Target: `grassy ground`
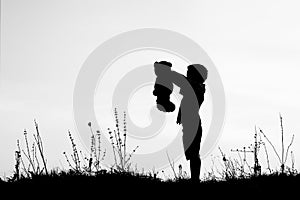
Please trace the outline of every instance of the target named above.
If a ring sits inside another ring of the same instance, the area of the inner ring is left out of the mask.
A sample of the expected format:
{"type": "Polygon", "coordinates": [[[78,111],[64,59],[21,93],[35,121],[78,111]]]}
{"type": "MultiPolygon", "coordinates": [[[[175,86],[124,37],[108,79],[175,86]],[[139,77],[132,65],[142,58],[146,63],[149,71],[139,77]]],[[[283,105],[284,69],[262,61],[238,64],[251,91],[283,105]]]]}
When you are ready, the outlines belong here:
{"type": "MultiPolygon", "coordinates": [[[[82,195],[86,198],[98,198],[102,197],[111,198],[133,198],[137,197],[140,199],[146,197],[156,198],[165,197],[169,199],[172,198],[186,197],[191,198],[195,197],[236,199],[253,198],[258,199],[265,198],[294,197],[298,192],[297,190],[300,184],[300,175],[294,167],[294,163],[293,152],[290,152],[292,162],[291,167],[286,165],[287,156],[289,155],[289,149],[293,142],[294,135],[285,152],[282,147],[282,157],[280,157],[273,145],[262,130],[255,131],[253,144],[248,148],[245,147],[240,150],[233,151],[245,155],[239,159],[232,159],[220,150],[222,158],[221,165],[221,169],[216,169],[209,173],[205,180],[198,183],[193,183],[185,176],[174,169],[174,163],[170,162],[170,166],[173,170],[175,179],[171,180],[162,180],[156,177],[155,172],[148,174],[143,174],[136,172],[131,172],[131,157],[135,152],[138,146],[129,153],[127,153],[126,145],[127,137],[125,114],[123,132],[121,132],[120,128],[116,112],[116,130],[112,130],[108,129],[112,147],[115,157],[115,163],[109,171],[101,169],[101,162],[105,159],[106,151],[101,149],[101,135],[100,131],[94,132],[90,122],[88,124],[91,136],[91,145],[89,153],[84,154],[79,150],[70,132],[69,136],[71,143],[71,153],[63,152],[69,167],[69,171],[54,170],[48,169],[41,136],[39,131],[38,124],[35,122],[36,133],[28,134],[26,130],[24,132],[25,148],[21,147],[19,141],[17,141],[17,149],[15,153],[15,167],[14,174],[6,179],[5,181],[0,179],[0,194],[4,196],[7,194],[11,197],[18,197],[43,198],[51,196],[59,197],[64,196],[69,199],[76,198],[82,195]],[[271,170],[269,164],[269,158],[266,143],[268,142],[278,157],[280,164],[280,171],[271,170]],[[268,172],[262,172],[261,162],[258,158],[259,152],[265,153],[268,165],[268,172]],[[246,158],[246,153],[252,153],[255,158],[252,166],[250,166],[246,158]],[[31,141],[29,136],[33,138],[31,141]]],[[[282,119],[280,115],[282,143],[283,147],[283,132],[282,119]]]]}
{"type": "Polygon", "coordinates": [[[52,192],[57,192],[61,195],[74,195],[78,194],[97,195],[103,194],[109,192],[109,194],[115,197],[128,197],[137,195],[154,196],[166,195],[170,197],[195,195],[199,196],[208,195],[212,197],[236,198],[243,197],[268,197],[280,195],[289,196],[296,194],[300,181],[300,174],[295,174],[291,175],[276,173],[254,177],[243,178],[239,179],[235,178],[226,180],[218,181],[214,180],[204,181],[197,183],[192,183],[187,179],[169,180],[165,181],[148,175],[143,175],[136,173],[104,172],[98,174],[92,175],[84,173],[76,173],[72,171],[66,172],[52,172],[47,175],[34,175],[30,178],[22,177],[18,180],[1,181],[0,186],[2,192],[21,191],[30,193],[45,192],[49,192],[50,187],[52,192]]]}

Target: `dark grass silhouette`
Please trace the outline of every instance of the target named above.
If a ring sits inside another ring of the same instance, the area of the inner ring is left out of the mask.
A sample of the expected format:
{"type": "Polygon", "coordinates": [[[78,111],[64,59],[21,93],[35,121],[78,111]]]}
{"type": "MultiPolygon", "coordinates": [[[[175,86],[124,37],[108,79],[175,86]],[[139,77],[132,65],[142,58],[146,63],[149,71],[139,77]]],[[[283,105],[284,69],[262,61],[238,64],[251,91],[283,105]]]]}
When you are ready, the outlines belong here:
{"type": "Polygon", "coordinates": [[[17,181],[0,182],[0,187],[3,192],[7,192],[12,190],[17,191],[29,191],[33,190],[37,192],[48,192],[50,188],[55,192],[59,192],[64,195],[71,195],[83,193],[97,197],[97,193],[91,191],[99,191],[100,195],[107,192],[114,197],[129,197],[141,194],[148,197],[165,195],[169,197],[175,197],[179,195],[187,196],[194,195],[196,196],[205,194],[213,198],[218,197],[229,198],[254,197],[258,198],[264,196],[284,195],[289,196],[296,192],[300,182],[300,174],[289,175],[278,173],[268,174],[270,175],[253,176],[246,178],[235,178],[217,181],[217,180],[204,181],[196,184],[184,179],[173,181],[172,180],[164,181],[149,175],[143,175],[136,173],[103,172],[92,176],[85,174],[72,171],[50,172],[49,174],[35,175],[30,178],[25,177],[21,178],[17,181]]]}
{"type": "MultiPolygon", "coordinates": [[[[4,180],[0,179],[0,190],[2,195],[11,195],[15,197],[26,195],[34,197],[43,197],[47,195],[65,196],[69,198],[76,197],[83,194],[86,198],[93,197],[100,198],[107,194],[113,198],[137,198],[152,197],[156,198],[163,197],[172,198],[185,197],[193,195],[198,196],[207,196],[210,198],[232,198],[230,199],[249,197],[253,198],[272,197],[278,197],[278,195],[293,196],[297,191],[300,181],[300,175],[294,167],[288,168],[286,164],[282,172],[281,165],[279,170],[273,170],[258,174],[254,172],[254,166],[250,168],[249,172],[241,171],[241,163],[234,165],[232,160],[221,151],[224,166],[220,172],[221,176],[217,177],[215,173],[208,173],[207,177],[198,183],[191,182],[188,176],[183,175],[181,166],[178,170],[170,163],[174,170],[174,178],[165,180],[162,179],[157,176],[158,172],[154,172],[144,173],[132,170],[131,168],[122,168],[122,163],[118,162],[109,169],[98,168],[98,163],[100,156],[87,157],[87,161],[92,160],[92,166],[87,162],[81,161],[76,161],[70,166],[68,170],[52,169],[44,170],[47,166],[45,154],[38,156],[40,154],[33,154],[36,160],[30,160],[26,163],[20,158],[24,156],[28,159],[25,155],[27,151],[22,150],[18,143],[18,148],[17,152],[22,152],[16,154],[16,162],[14,174],[4,180]],[[45,160],[45,167],[42,161],[43,157],[45,160]],[[23,162],[25,168],[21,168],[23,162]]],[[[76,149],[76,145],[74,140],[70,138],[74,157],[78,157],[73,152],[81,152],[76,149]]],[[[97,153],[94,140],[92,140],[92,144],[91,153],[97,153]]],[[[35,124],[37,133],[33,135],[39,134],[40,139],[35,141],[42,141],[42,140],[36,121],[35,124]]],[[[26,131],[25,140],[29,140],[28,134],[26,131]]],[[[118,133],[113,141],[118,140],[118,133]]],[[[44,149],[41,143],[40,150],[44,149]]],[[[87,124],[91,129],[91,123],[87,124]]],[[[123,137],[123,144],[126,144],[123,137]]],[[[27,141],[31,147],[32,145],[27,141]]]]}

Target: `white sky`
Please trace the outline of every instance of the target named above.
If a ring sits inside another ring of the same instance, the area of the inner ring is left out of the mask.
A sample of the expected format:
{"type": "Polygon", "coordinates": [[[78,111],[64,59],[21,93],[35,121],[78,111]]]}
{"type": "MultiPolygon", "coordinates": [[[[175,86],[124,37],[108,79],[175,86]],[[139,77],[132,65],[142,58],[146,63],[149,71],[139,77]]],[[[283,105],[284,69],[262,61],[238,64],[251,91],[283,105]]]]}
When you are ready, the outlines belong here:
{"type": "MultiPolygon", "coordinates": [[[[199,43],[213,60],[221,76],[225,89],[227,101],[225,126],[219,144],[228,154],[230,149],[247,145],[252,141],[254,125],[260,126],[274,143],[276,147],[280,147],[279,111],[283,115],[287,142],[295,133],[294,149],[297,169],[300,165],[299,138],[300,126],[299,120],[300,104],[300,78],[300,24],[300,3],[296,0],[226,0],[192,0],[188,1],[160,0],[97,1],[61,0],[2,0],[1,11],[1,48],[0,93],[0,175],[12,173],[14,165],[14,152],[16,148],[16,140],[22,138],[23,129],[34,130],[33,121],[35,117],[39,122],[45,145],[45,149],[50,166],[60,166],[59,161],[65,162],[61,152],[71,150],[67,135],[68,128],[75,134],[72,106],[73,89],[76,78],[81,66],[89,54],[104,41],[119,33],[139,28],[150,27],[170,29],[182,33],[199,43]]],[[[273,167],[278,167],[277,160],[272,159],[273,167]]],[[[204,164],[209,168],[210,162],[208,158],[204,164]]],[[[214,154],[219,154],[215,149],[214,154]]],[[[274,157],[270,149],[270,154],[274,157]]]]}

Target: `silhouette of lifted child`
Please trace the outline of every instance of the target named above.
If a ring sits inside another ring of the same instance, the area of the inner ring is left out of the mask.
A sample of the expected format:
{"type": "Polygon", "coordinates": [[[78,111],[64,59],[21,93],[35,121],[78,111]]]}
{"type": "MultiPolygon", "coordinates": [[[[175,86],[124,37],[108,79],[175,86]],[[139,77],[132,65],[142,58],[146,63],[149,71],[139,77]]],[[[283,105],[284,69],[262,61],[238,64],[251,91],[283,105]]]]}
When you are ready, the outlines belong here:
{"type": "Polygon", "coordinates": [[[182,138],[185,156],[190,162],[191,179],[195,182],[199,181],[201,162],[199,154],[202,132],[201,120],[199,114],[200,107],[204,100],[205,86],[204,82],[207,78],[207,69],[203,65],[197,64],[189,65],[187,68],[187,74],[186,76],[171,70],[171,63],[164,61],[154,63],[155,72],[157,76],[156,81],[170,90],[157,87],[155,83],[153,95],[157,96],[157,102],[162,104],[157,106],[160,110],[166,112],[171,112],[175,110],[175,107],[169,106],[174,103],[169,101],[169,97],[173,89],[172,83],[176,84],[180,89],[180,93],[183,96],[181,102],[176,123],[182,125],[183,138],[182,138]]]}
{"type": "Polygon", "coordinates": [[[155,83],[154,88],[153,95],[158,97],[157,98],[156,103],[157,103],[157,107],[160,111],[167,112],[172,112],[175,110],[175,106],[170,100],[170,96],[173,90],[173,82],[166,78],[171,71],[172,64],[168,62],[164,61],[160,61],[162,62],[155,62],[154,65],[154,70],[157,77],[155,83]]]}

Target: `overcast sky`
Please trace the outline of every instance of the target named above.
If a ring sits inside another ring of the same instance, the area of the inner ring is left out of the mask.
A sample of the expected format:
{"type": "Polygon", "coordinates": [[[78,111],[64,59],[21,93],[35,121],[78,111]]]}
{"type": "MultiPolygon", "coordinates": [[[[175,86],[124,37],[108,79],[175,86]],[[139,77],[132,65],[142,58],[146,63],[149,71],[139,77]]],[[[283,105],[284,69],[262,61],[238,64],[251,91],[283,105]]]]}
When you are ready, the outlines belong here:
{"type": "MultiPolygon", "coordinates": [[[[295,139],[292,149],[295,153],[296,165],[299,170],[300,150],[300,125],[299,121],[300,105],[300,78],[300,24],[300,3],[296,0],[192,0],[188,1],[170,0],[132,0],[122,1],[110,0],[104,1],[80,0],[1,0],[1,48],[0,93],[0,175],[12,173],[14,165],[14,152],[16,148],[16,140],[22,138],[22,133],[25,128],[32,132],[34,128],[33,123],[35,117],[39,122],[48,159],[50,166],[60,166],[60,162],[65,163],[62,152],[71,150],[67,135],[68,128],[76,134],[72,106],[74,85],[81,66],[91,52],[103,42],[117,34],[139,28],[151,27],[173,30],[188,36],[199,44],[208,54],[216,65],[224,85],[226,97],[226,118],[222,135],[218,144],[229,154],[230,149],[246,146],[252,141],[255,124],[264,130],[276,147],[280,147],[280,135],[279,112],[283,115],[287,144],[294,133],[295,139]]],[[[277,159],[272,159],[272,167],[278,167],[277,159]]],[[[204,164],[209,168],[210,160],[206,159],[204,164]]],[[[146,119],[141,118],[141,123],[147,123],[146,119]]],[[[275,157],[270,147],[270,154],[275,157]]],[[[215,149],[214,154],[219,154],[215,149]]]]}

